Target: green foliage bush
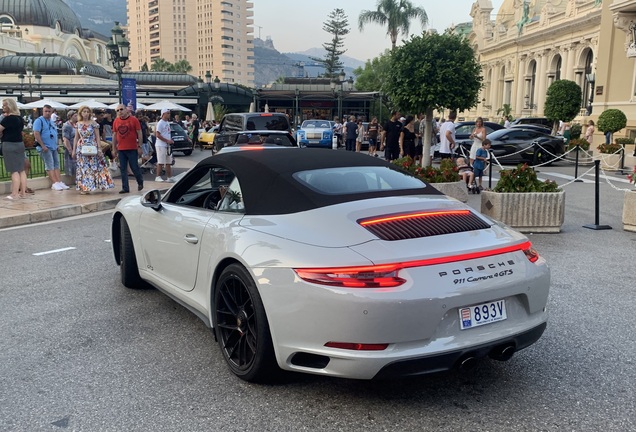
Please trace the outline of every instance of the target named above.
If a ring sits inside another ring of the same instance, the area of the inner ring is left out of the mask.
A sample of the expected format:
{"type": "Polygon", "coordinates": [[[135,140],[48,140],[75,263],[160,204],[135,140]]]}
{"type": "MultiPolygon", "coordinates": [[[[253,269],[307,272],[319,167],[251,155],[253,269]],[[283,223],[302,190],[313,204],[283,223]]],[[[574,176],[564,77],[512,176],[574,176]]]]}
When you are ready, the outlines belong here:
{"type": "Polygon", "coordinates": [[[554,82],[547,90],[544,111],[544,115],[549,119],[553,121],[561,120],[565,122],[568,122],[575,118],[580,112],[580,103],[582,96],[581,88],[576,82],[569,80],[562,79],[554,82]]]}
{"type": "Polygon", "coordinates": [[[615,154],[623,147],[619,144],[613,143],[608,144],[602,143],[596,148],[598,149],[600,153],[607,154],[615,154]]]}
{"type": "Polygon", "coordinates": [[[616,138],[615,141],[616,145],[617,144],[625,145],[634,144],[634,139],[630,138],[616,138]]]}
{"type": "Polygon", "coordinates": [[[601,113],[598,119],[597,123],[597,127],[600,131],[605,132],[609,132],[614,133],[619,131],[625,127],[627,123],[627,119],[625,115],[621,110],[615,109],[608,109],[601,113]]]}
{"type": "Polygon", "coordinates": [[[579,123],[575,123],[571,125],[571,129],[570,131],[571,135],[571,139],[576,139],[580,138],[582,131],[582,125],[579,123]]]}
{"type": "Polygon", "coordinates": [[[519,164],[516,168],[509,170],[504,170],[500,171],[500,179],[493,190],[495,192],[505,193],[536,192],[561,192],[556,182],[549,180],[543,182],[538,179],[535,171],[526,164],[519,164]]]}
{"type": "Polygon", "coordinates": [[[569,142],[566,150],[570,150],[578,145],[582,150],[589,150],[590,144],[586,139],[582,138],[577,138],[575,139],[571,139],[569,142]]]}
{"type": "Polygon", "coordinates": [[[432,183],[455,182],[460,180],[457,167],[451,159],[443,159],[438,167],[429,166],[423,167],[417,163],[409,156],[407,156],[393,161],[393,163],[418,178],[427,183],[432,183]]]}

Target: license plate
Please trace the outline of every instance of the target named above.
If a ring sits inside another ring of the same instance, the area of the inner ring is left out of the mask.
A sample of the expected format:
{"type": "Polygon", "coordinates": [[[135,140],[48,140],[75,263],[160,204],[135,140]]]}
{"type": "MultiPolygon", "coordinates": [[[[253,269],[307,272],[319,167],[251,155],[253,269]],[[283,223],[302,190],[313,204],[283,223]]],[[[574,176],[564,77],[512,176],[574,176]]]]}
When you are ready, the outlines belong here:
{"type": "Polygon", "coordinates": [[[184,137],[178,136],[177,136],[173,138],[173,141],[183,141],[184,139],[184,137]]]}
{"type": "Polygon", "coordinates": [[[472,306],[459,309],[460,327],[462,330],[476,327],[500,321],[507,319],[505,304],[505,300],[499,300],[472,306]]]}

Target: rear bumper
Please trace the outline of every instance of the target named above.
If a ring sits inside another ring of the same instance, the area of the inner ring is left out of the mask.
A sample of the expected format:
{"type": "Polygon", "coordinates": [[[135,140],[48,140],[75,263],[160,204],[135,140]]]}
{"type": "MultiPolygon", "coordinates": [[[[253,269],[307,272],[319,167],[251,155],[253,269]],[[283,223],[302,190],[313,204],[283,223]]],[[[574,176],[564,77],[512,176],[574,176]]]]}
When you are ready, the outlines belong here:
{"type": "Polygon", "coordinates": [[[494,350],[501,346],[514,345],[515,352],[525,348],[536,342],[542,336],[547,324],[545,322],[525,332],[503,339],[498,340],[491,343],[475,346],[438,355],[399,361],[386,365],[375,375],[374,379],[385,379],[420,375],[445,371],[455,368],[464,359],[469,357],[480,358],[488,356],[494,350]]]}

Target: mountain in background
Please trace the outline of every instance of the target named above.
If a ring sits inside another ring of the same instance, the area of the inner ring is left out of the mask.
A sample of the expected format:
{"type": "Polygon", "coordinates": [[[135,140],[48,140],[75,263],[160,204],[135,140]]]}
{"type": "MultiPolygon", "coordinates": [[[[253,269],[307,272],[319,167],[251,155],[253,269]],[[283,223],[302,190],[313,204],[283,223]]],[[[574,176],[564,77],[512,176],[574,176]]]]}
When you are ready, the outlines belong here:
{"type": "Polygon", "coordinates": [[[119,0],[64,0],[67,5],[77,14],[83,27],[92,30],[109,38],[111,37],[111,30],[114,26],[114,22],[127,23],[126,3],[119,0]]]}
{"type": "MultiPolygon", "coordinates": [[[[312,48],[302,52],[288,53],[280,53],[274,46],[273,42],[269,37],[265,40],[254,38],[254,73],[255,86],[259,88],[275,81],[281,77],[315,77],[324,73],[324,68],[315,62],[311,57],[324,58],[325,52],[324,48],[312,48]]],[[[109,38],[115,21],[122,23],[127,23],[126,8],[126,3],[119,0],[64,0],[78,16],[83,27],[109,38]]],[[[343,55],[341,59],[347,77],[353,76],[353,70],[358,67],[364,66],[365,62],[343,55]]]]}
{"type": "MultiPolygon", "coordinates": [[[[264,40],[254,37],[254,52],[255,86],[258,88],[271,83],[282,77],[316,77],[324,73],[324,67],[318,63],[311,59],[310,57],[323,58],[325,54],[325,50],[321,48],[314,48],[306,50],[302,52],[290,53],[280,53],[274,46],[273,40],[269,39],[264,40]]],[[[353,70],[358,67],[364,66],[365,62],[346,56],[342,56],[341,60],[344,65],[344,71],[347,76],[353,76],[353,70]]]]}

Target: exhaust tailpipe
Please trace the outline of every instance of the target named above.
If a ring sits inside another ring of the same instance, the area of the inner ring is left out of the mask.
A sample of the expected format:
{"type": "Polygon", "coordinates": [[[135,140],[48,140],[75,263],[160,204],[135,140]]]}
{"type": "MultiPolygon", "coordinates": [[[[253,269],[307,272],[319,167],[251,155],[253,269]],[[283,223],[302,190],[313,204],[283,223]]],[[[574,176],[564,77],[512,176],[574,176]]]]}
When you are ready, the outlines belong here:
{"type": "Polygon", "coordinates": [[[516,347],[512,344],[504,345],[496,347],[489,353],[489,357],[495,360],[500,361],[506,361],[510,360],[516,351],[516,347]]]}
{"type": "Polygon", "coordinates": [[[477,358],[472,356],[473,355],[469,355],[459,360],[458,365],[458,369],[464,371],[470,370],[474,368],[477,364],[477,358]]]}

